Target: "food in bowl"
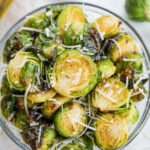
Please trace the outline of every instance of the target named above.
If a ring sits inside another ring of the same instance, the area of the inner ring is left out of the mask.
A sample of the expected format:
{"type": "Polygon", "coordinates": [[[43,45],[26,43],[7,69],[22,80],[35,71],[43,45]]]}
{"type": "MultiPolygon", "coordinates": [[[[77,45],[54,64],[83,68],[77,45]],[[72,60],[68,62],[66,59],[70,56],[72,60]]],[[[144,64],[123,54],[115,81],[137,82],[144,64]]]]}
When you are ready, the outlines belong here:
{"type": "Polygon", "coordinates": [[[136,123],[139,118],[139,113],[134,103],[141,100],[145,97],[147,92],[144,86],[147,80],[143,78],[143,63],[139,48],[131,35],[126,32],[122,32],[120,28],[121,24],[118,18],[111,16],[101,16],[93,22],[88,21],[83,11],[79,6],[71,5],[58,5],[56,6],[47,7],[44,13],[41,12],[28,17],[23,27],[11,35],[11,37],[7,40],[3,54],[3,60],[6,64],[7,68],[2,80],[1,93],[2,97],[1,102],[1,112],[3,116],[17,128],[21,129],[21,134],[25,142],[34,150],[91,150],[97,147],[100,149],[115,149],[120,147],[127,142],[129,131],[128,125],[136,123]]]}

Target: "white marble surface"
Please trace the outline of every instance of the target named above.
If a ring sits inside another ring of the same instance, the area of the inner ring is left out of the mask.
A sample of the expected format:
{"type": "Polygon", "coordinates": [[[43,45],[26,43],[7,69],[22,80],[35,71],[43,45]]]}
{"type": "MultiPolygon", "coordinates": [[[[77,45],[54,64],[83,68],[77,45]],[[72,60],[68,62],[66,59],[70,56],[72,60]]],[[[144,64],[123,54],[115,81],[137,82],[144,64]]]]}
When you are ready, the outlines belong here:
{"type": "MultiPolygon", "coordinates": [[[[36,8],[46,4],[53,3],[57,1],[62,1],[60,0],[14,0],[14,2],[9,9],[5,15],[0,21],[0,39],[1,39],[5,32],[20,18],[27,13],[36,8]]],[[[144,40],[147,46],[150,50],[150,23],[139,23],[128,20],[124,8],[124,4],[125,0],[84,0],[85,2],[89,2],[102,6],[111,10],[123,17],[126,20],[131,23],[133,27],[137,30],[144,40]]],[[[126,146],[126,150],[150,150],[150,118],[141,132],[127,148],[126,146]]],[[[15,145],[5,134],[0,128],[0,150],[20,150],[20,148],[15,145]]],[[[77,0],[80,1],[84,1],[82,0],[77,0]]]]}

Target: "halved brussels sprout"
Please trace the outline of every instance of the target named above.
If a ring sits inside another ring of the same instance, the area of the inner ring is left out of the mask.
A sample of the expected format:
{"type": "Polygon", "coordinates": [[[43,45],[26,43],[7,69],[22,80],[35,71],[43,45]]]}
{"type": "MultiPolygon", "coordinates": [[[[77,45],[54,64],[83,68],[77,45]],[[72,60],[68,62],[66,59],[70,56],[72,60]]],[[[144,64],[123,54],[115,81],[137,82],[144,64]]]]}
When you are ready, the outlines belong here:
{"type": "Polygon", "coordinates": [[[116,64],[117,66],[117,70],[116,72],[120,74],[122,74],[128,70],[130,66],[131,67],[133,68],[131,69],[137,73],[141,73],[143,72],[142,57],[140,54],[135,54],[137,55],[128,55],[128,56],[124,58],[116,64]]]}
{"type": "Polygon", "coordinates": [[[52,145],[54,140],[56,136],[56,131],[50,127],[45,127],[44,132],[42,136],[41,142],[41,146],[37,149],[40,150],[48,150],[48,148],[52,145]]]}
{"type": "Polygon", "coordinates": [[[96,143],[99,148],[106,149],[114,149],[118,148],[124,144],[127,140],[128,136],[128,126],[125,120],[117,116],[118,115],[111,114],[107,113],[109,114],[104,114],[100,115],[99,119],[94,122],[94,127],[98,130],[94,131],[94,135],[96,143]]]}
{"type": "Polygon", "coordinates": [[[49,100],[51,101],[46,101],[43,105],[42,111],[43,115],[47,118],[51,118],[58,109],[65,103],[71,100],[70,98],[59,95],[56,95],[53,99],[54,101],[49,100]]]}
{"type": "Polygon", "coordinates": [[[100,80],[105,79],[110,77],[115,73],[116,69],[115,65],[114,65],[110,59],[101,59],[101,60],[97,62],[97,67],[100,74],[100,80]]]}
{"type": "Polygon", "coordinates": [[[81,134],[84,129],[84,128],[83,124],[87,124],[87,118],[85,114],[84,108],[80,105],[76,103],[67,103],[62,107],[61,107],[59,111],[56,114],[54,119],[54,123],[56,128],[56,131],[61,135],[65,137],[76,137],[81,134]]]}
{"type": "Polygon", "coordinates": [[[4,55],[3,59],[4,59],[3,61],[8,63],[10,60],[11,59],[15,56],[13,55],[22,48],[26,46],[24,45],[31,44],[32,46],[32,38],[30,33],[26,31],[20,31],[16,32],[13,34],[12,35],[7,41],[3,52],[3,57],[4,55]]]}
{"type": "MultiPolygon", "coordinates": [[[[21,82],[20,75],[21,71],[22,73],[22,68],[24,68],[24,65],[28,62],[32,62],[35,66],[39,66],[40,65],[39,62],[38,58],[31,52],[20,52],[16,53],[16,54],[15,58],[10,61],[7,68],[7,78],[10,85],[15,89],[20,91],[24,91],[26,86],[24,87],[21,82]]],[[[28,72],[25,72],[26,76],[28,72]]],[[[34,73],[33,71],[32,73],[34,73]]],[[[26,79],[25,77],[24,79],[26,79]]],[[[28,83],[28,80],[27,81],[28,83]]]]}
{"type": "Polygon", "coordinates": [[[43,13],[38,13],[34,15],[29,17],[29,19],[25,22],[24,26],[27,27],[36,28],[41,29],[45,28],[43,26],[43,22],[45,18],[45,14],[43,13]]]}
{"type": "Polygon", "coordinates": [[[16,101],[15,98],[12,93],[10,93],[6,95],[2,98],[1,103],[1,112],[4,117],[8,120],[12,119],[11,116],[14,110],[15,102],[16,101]]]}
{"type": "Polygon", "coordinates": [[[101,16],[103,17],[99,17],[95,22],[95,23],[92,24],[95,29],[96,27],[96,29],[101,31],[99,32],[103,32],[105,33],[104,37],[106,38],[111,37],[119,33],[120,29],[120,26],[119,19],[113,16],[101,16]]]}
{"type": "Polygon", "coordinates": [[[78,24],[82,24],[86,23],[86,20],[81,8],[77,6],[69,6],[64,9],[63,10],[58,17],[57,21],[57,25],[59,29],[60,33],[63,37],[64,33],[64,32],[67,28],[68,27],[70,26],[68,25],[75,24],[73,25],[73,29],[76,33],[77,30],[77,32],[81,30],[82,26],[83,25],[79,26],[76,24],[80,23],[78,24]]]}
{"type": "Polygon", "coordinates": [[[30,145],[31,149],[38,150],[48,150],[48,149],[53,143],[54,138],[55,140],[56,134],[55,130],[51,127],[47,125],[42,124],[38,126],[31,126],[31,127],[29,126],[23,130],[23,139],[24,139],[26,143],[30,145]]]}
{"type": "Polygon", "coordinates": [[[128,90],[122,82],[118,80],[113,78],[109,78],[109,79],[104,80],[98,84],[94,91],[93,90],[92,97],[92,102],[93,106],[99,109],[104,112],[115,110],[122,106],[129,101],[130,95],[129,91],[128,90]]]}
{"type": "Polygon", "coordinates": [[[84,55],[78,51],[76,50],[65,50],[65,51],[61,53],[62,54],[58,56],[54,65],[52,75],[53,78],[49,78],[54,80],[52,80],[54,83],[54,89],[60,94],[64,96],[72,98],[77,97],[83,96],[84,95],[91,91],[97,83],[98,81],[98,71],[96,65],[91,58],[91,57],[84,55]]]}
{"type": "Polygon", "coordinates": [[[29,124],[30,123],[29,118],[25,111],[26,110],[17,110],[15,114],[14,120],[14,124],[17,128],[22,129],[22,130],[26,128],[29,124]]]}
{"type": "Polygon", "coordinates": [[[127,106],[125,106],[125,109],[121,108],[121,110],[119,112],[120,117],[125,119],[127,123],[127,124],[134,123],[132,124],[136,123],[136,122],[139,118],[139,114],[138,110],[137,110],[135,105],[132,100],[130,100],[129,105],[130,106],[126,109],[127,106]]]}
{"type": "Polygon", "coordinates": [[[33,102],[38,103],[44,102],[54,97],[56,94],[55,89],[54,91],[51,87],[49,90],[45,91],[30,93],[29,93],[27,97],[28,99],[29,100],[33,102]]]}
{"type": "Polygon", "coordinates": [[[7,79],[7,75],[5,74],[2,79],[1,88],[0,87],[1,95],[2,96],[3,96],[7,94],[12,92],[14,90],[10,88],[9,83],[7,79]]]}
{"type": "Polygon", "coordinates": [[[65,146],[62,150],[93,150],[93,145],[92,141],[89,137],[85,136],[80,137],[76,142],[74,142],[69,144],[65,146]]]}
{"type": "Polygon", "coordinates": [[[133,54],[137,54],[139,51],[137,46],[135,42],[131,36],[129,34],[125,33],[123,34],[121,34],[121,35],[116,41],[113,46],[109,51],[109,54],[108,54],[111,59],[115,62],[119,60],[123,57],[133,54]]]}

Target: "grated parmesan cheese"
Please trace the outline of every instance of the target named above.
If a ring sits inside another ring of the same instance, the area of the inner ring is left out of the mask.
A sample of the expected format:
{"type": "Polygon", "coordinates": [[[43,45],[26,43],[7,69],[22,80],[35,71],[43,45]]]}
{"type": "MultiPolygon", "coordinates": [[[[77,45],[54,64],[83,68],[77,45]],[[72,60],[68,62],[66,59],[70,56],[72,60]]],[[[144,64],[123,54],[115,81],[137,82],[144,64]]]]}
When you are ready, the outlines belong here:
{"type": "Polygon", "coordinates": [[[80,35],[80,40],[83,40],[83,34],[80,35]]]}
{"type": "Polygon", "coordinates": [[[50,11],[48,11],[46,12],[46,16],[49,17],[53,15],[53,13],[51,9],[50,11]]]}
{"type": "Polygon", "coordinates": [[[38,141],[39,144],[41,140],[41,135],[42,129],[44,125],[41,125],[39,128],[38,141]]]}
{"type": "Polygon", "coordinates": [[[131,97],[135,96],[141,93],[140,91],[138,92],[137,92],[133,94],[132,95],[131,97]]]}
{"type": "Polygon", "coordinates": [[[45,28],[45,32],[47,37],[50,37],[50,32],[49,28],[45,28]]]}
{"type": "Polygon", "coordinates": [[[39,124],[39,122],[34,122],[30,123],[30,125],[31,127],[36,126],[40,125],[39,124]]]}
{"type": "Polygon", "coordinates": [[[25,96],[23,95],[21,95],[13,94],[14,97],[18,97],[21,98],[25,96]]]}
{"type": "Polygon", "coordinates": [[[98,89],[96,89],[97,92],[101,94],[101,95],[109,100],[114,103],[118,102],[116,101],[118,100],[116,100],[109,95],[108,95],[102,91],[98,89]]]}
{"type": "Polygon", "coordinates": [[[123,61],[133,61],[133,62],[138,60],[136,59],[131,59],[123,58],[123,61]]]}
{"type": "Polygon", "coordinates": [[[77,48],[81,48],[81,45],[68,46],[63,44],[60,45],[63,46],[63,47],[72,49],[77,48]]]}
{"type": "Polygon", "coordinates": [[[37,32],[43,32],[41,31],[43,30],[34,28],[28,27],[22,27],[19,29],[24,30],[37,32]]]}
{"type": "Polygon", "coordinates": [[[145,96],[146,96],[143,90],[144,89],[139,88],[140,93],[141,93],[145,96]]]}
{"type": "Polygon", "coordinates": [[[102,40],[103,42],[104,38],[105,32],[101,32],[101,31],[97,23],[97,21],[95,21],[96,27],[100,36],[100,37],[102,40]]]}
{"type": "Polygon", "coordinates": [[[81,122],[75,119],[71,119],[74,121],[87,128],[91,130],[96,131],[96,128],[92,127],[81,122]]]}
{"type": "Polygon", "coordinates": [[[129,82],[128,75],[126,78],[126,88],[128,88],[128,84],[129,82]]]}
{"type": "Polygon", "coordinates": [[[25,92],[24,99],[24,105],[26,113],[28,114],[28,110],[27,101],[27,96],[31,88],[31,83],[27,88],[25,92]]]}
{"type": "Polygon", "coordinates": [[[70,114],[67,114],[67,115],[71,121],[73,126],[76,131],[75,134],[77,131],[77,129],[73,120],[72,119],[70,114]]]}
{"type": "Polygon", "coordinates": [[[67,31],[68,27],[70,26],[70,22],[67,22],[65,25],[65,30],[63,31],[67,31]]]}
{"type": "Polygon", "coordinates": [[[62,103],[57,100],[53,98],[50,99],[47,100],[50,101],[51,101],[55,103],[56,104],[60,104],[62,103]]]}

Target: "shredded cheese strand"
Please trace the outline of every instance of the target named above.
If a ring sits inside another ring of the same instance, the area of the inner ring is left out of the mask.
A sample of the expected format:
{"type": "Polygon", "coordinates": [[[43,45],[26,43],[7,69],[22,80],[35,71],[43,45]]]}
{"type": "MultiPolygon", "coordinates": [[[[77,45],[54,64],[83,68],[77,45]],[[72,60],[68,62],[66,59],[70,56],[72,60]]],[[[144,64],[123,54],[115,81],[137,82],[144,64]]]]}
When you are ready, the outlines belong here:
{"type": "Polygon", "coordinates": [[[61,104],[61,102],[53,98],[47,100],[50,101],[51,101],[55,103],[56,104],[61,104]]]}
{"type": "Polygon", "coordinates": [[[128,75],[126,78],[126,88],[128,88],[128,84],[129,82],[128,75]]]}
{"type": "Polygon", "coordinates": [[[118,102],[116,101],[118,100],[116,100],[110,96],[105,93],[102,93],[104,92],[98,89],[96,89],[97,92],[101,94],[101,95],[109,100],[114,103],[118,102]]]}
{"type": "Polygon", "coordinates": [[[68,46],[63,44],[60,45],[66,48],[81,48],[81,45],[68,46]]]}
{"type": "Polygon", "coordinates": [[[19,29],[24,30],[25,30],[37,32],[43,32],[41,31],[43,30],[34,28],[28,27],[22,27],[19,29]]]}
{"type": "Polygon", "coordinates": [[[25,92],[24,99],[24,104],[26,113],[28,114],[28,110],[27,101],[27,96],[31,88],[31,84],[30,83],[25,92]]]}
{"type": "Polygon", "coordinates": [[[102,40],[103,42],[104,38],[105,32],[101,32],[99,27],[98,26],[97,21],[95,21],[96,27],[99,33],[100,37],[102,40]]]}
{"type": "Polygon", "coordinates": [[[87,128],[91,130],[96,131],[96,128],[92,127],[81,122],[75,119],[71,119],[74,121],[87,128]]]}
{"type": "Polygon", "coordinates": [[[138,60],[136,59],[131,59],[123,58],[123,61],[133,61],[133,62],[138,60]]]}
{"type": "Polygon", "coordinates": [[[42,129],[44,125],[41,125],[39,128],[38,141],[39,144],[41,140],[41,137],[42,129]]]}
{"type": "Polygon", "coordinates": [[[139,88],[139,91],[145,96],[146,96],[144,92],[143,93],[143,89],[139,88]]]}

